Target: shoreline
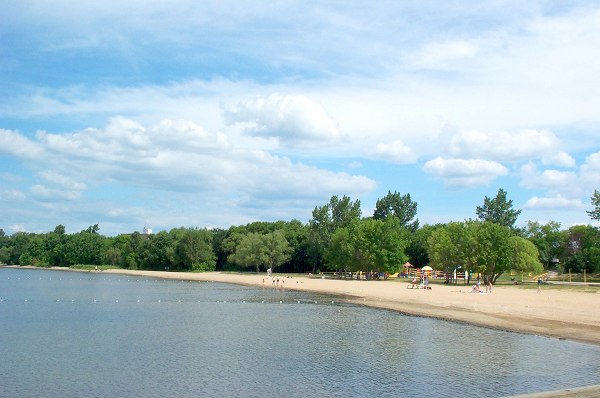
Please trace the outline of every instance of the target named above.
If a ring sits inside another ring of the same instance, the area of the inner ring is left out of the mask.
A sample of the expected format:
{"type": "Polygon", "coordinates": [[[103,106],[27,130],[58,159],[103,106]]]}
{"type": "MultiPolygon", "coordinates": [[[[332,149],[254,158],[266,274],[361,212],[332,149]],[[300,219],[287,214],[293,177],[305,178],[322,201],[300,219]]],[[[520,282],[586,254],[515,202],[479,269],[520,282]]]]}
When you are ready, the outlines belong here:
{"type": "MultiPolygon", "coordinates": [[[[600,345],[600,290],[596,293],[551,289],[527,289],[511,286],[495,286],[491,294],[470,293],[470,287],[463,285],[432,285],[432,290],[410,289],[408,279],[396,279],[384,281],[376,281],[312,278],[295,275],[291,277],[282,274],[274,275],[286,280],[284,289],[323,293],[345,297],[352,304],[395,311],[408,315],[434,318],[501,330],[600,345]]],[[[267,278],[266,274],[246,273],[210,272],[203,273],[111,269],[100,272],[115,274],[143,276],[167,279],[228,283],[250,286],[273,288],[271,283],[262,285],[267,278]]],[[[53,266],[54,270],[85,272],[89,271],[53,266]]]]}

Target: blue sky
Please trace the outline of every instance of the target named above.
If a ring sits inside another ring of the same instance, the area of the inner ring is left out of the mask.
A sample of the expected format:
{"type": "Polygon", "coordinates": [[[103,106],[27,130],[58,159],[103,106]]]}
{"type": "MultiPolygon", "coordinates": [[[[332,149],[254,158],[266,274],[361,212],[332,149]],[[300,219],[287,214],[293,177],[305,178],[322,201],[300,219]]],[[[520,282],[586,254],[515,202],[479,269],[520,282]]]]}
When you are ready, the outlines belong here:
{"type": "Polygon", "coordinates": [[[360,200],[364,215],[371,215],[376,201],[390,191],[409,193],[418,204],[420,224],[475,218],[475,208],[503,188],[522,212],[518,223],[556,221],[565,226],[591,222],[586,212],[594,189],[600,189],[600,6],[595,1],[365,2],[321,1],[168,1],[5,1],[0,4],[0,226],[6,231],[48,232],[61,223],[72,233],[97,223],[104,235],[139,231],[145,224],[156,231],[180,226],[225,228],[254,221],[309,220],[314,207],[325,204],[333,194],[360,200]]]}

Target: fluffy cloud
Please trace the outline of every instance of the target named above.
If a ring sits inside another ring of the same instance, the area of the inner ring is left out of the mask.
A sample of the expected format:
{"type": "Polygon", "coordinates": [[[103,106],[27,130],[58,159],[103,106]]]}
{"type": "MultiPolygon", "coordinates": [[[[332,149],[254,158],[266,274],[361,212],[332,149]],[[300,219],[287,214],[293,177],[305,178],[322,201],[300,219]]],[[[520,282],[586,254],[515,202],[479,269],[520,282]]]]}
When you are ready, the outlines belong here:
{"type": "Polygon", "coordinates": [[[580,171],[581,180],[584,185],[588,190],[593,191],[593,189],[600,189],[600,152],[596,152],[586,157],[585,163],[581,166],[580,171]]]}
{"type": "Polygon", "coordinates": [[[282,143],[294,145],[309,145],[335,141],[340,138],[340,133],[336,122],[326,112],[323,107],[304,96],[272,94],[268,97],[263,97],[240,103],[224,112],[225,120],[230,124],[242,123],[246,134],[257,137],[276,138],[282,143]]]}
{"type": "Polygon", "coordinates": [[[496,178],[508,174],[508,169],[499,163],[491,161],[476,159],[464,160],[466,159],[446,159],[438,157],[425,163],[423,169],[424,171],[444,180],[446,187],[450,189],[461,189],[479,186],[486,185],[496,178]]]}
{"type": "Polygon", "coordinates": [[[539,197],[535,196],[531,198],[527,201],[523,207],[525,209],[549,210],[550,209],[562,209],[571,210],[575,208],[583,209],[584,207],[582,203],[579,199],[569,199],[564,197],[560,195],[557,195],[553,197],[539,197]]]}
{"type": "Polygon", "coordinates": [[[315,199],[321,200],[332,194],[341,192],[353,195],[361,195],[375,188],[375,183],[366,177],[334,172],[294,162],[288,158],[273,155],[265,151],[238,147],[232,143],[222,134],[213,134],[188,121],[165,120],[155,126],[147,127],[123,117],[117,117],[110,120],[107,126],[101,129],[92,128],[67,134],[51,134],[40,131],[33,141],[15,132],[4,131],[3,135],[15,138],[26,147],[37,148],[38,156],[34,159],[29,158],[26,152],[11,149],[11,155],[28,159],[31,168],[38,171],[37,175],[44,180],[44,184],[33,184],[30,189],[32,196],[42,201],[78,200],[85,190],[96,189],[102,185],[120,184],[149,191],[176,192],[199,194],[209,197],[225,196],[242,198],[247,203],[254,201],[307,201],[312,204],[315,199]]]}
{"type": "Polygon", "coordinates": [[[418,157],[414,150],[406,145],[400,140],[396,140],[385,144],[383,143],[377,144],[375,148],[367,152],[365,156],[375,159],[379,159],[393,163],[400,164],[407,164],[416,162],[418,157]]]}
{"type": "Polygon", "coordinates": [[[560,141],[551,131],[523,130],[515,133],[504,132],[492,133],[485,133],[477,131],[468,131],[462,132],[452,137],[448,149],[449,154],[454,157],[463,158],[479,158],[492,160],[500,162],[512,162],[535,159],[544,159],[546,163],[556,162],[560,166],[574,166],[575,162],[569,155],[560,150],[560,141]]]}
{"type": "Polygon", "coordinates": [[[562,192],[564,191],[573,193],[574,190],[577,191],[578,176],[575,172],[571,172],[548,169],[541,172],[538,171],[536,166],[531,161],[529,163],[521,167],[521,176],[522,178],[521,185],[526,188],[533,189],[539,189],[539,188],[551,190],[555,192],[562,192]]]}
{"type": "Polygon", "coordinates": [[[29,140],[26,137],[15,131],[0,129],[0,153],[11,155],[26,159],[33,159],[40,155],[41,149],[36,143],[29,140]]]}

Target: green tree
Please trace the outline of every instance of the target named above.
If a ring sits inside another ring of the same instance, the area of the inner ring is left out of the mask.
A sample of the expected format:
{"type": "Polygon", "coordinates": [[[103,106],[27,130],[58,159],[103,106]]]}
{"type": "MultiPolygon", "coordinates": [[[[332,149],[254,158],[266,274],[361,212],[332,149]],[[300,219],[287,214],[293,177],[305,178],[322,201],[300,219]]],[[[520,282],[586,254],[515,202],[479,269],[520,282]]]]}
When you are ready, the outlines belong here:
{"type": "Polygon", "coordinates": [[[589,225],[576,225],[563,232],[563,241],[562,245],[563,249],[561,260],[564,265],[565,269],[570,269],[575,272],[581,272],[585,269],[588,272],[600,272],[600,229],[589,225]]]}
{"type": "Polygon", "coordinates": [[[290,246],[290,259],[283,265],[284,271],[291,272],[298,272],[300,273],[312,270],[312,264],[310,264],[309,249],[309,230],[308,225],[304,224],[298,220],[294,219],[289,222],[283,224],[282,229],[290,246]]]}
{"type": "Polygon", "coordinates": [[[538,222],[529,221],[523,232],[524,237],[531,241],[538,249],[540,260],[546,269],[556,266],[562,251],[561,241],[562,235],[560,229],[560,223],[551,221],[545,224],[542,224],[538,222]]]}
{"type": "Polygon", "coordinates": [[[182,234],[177,240],[175,248],[175,253],[178,260],[177,264],[183,269],[205,271],[210,271],[215,269],[216,261],[216,257],[213,251],[212,240],[212,236],[208,230],[204,229],[188,228],[190,229],[182,229],[182,234]]]}
{"type": "Polygon", "coordinates": [[[228,257],[228,261],[244,268],[255,267],[257,273],[260,271],[260,267],[269,263],[269,257],[265,248],[262,236],[260,233],[250,232],[245,235],[239,235],[239,242],[232,253],[228,257]]]}
{"type": "Polygon", "coordinates": [[[486,196],[484,202],[483,206],[477,206],[476,211],[479,220],[483,221],[487,221],[511,228],[514,228],[517,219],[521,212],[521,210],[513,210],[513,200],[507,200],[507,194],[503,189],[499,189],[496,197],[492,199],[486,196]]]}
{"type": "Polygon", "coordinates": [[[22,265],[45,266],[49,266],[49,262],[43,236],[35,234],[31,234],[30,238],[19,258],[19,263],[22,265]]]}
{"type": "Polygon", "coordinates": [[[260,272],[260,267],[275,269],[279,267],[290,259],[291,249],[283,231],[279,230],[264,234],[253,232],[249,232],[244,235],[236,235],[238,242],[232,254],[228,255],[228,261],[244,268],[255,267],[256,272],[260,272]]]}
{"type": "Polygon", "coordinates": [[[277,230],[262,236],[263,242],[268,260],[267,265],[273,270],[279,267],[291,259],[291,248],[282,230],[277,230]]]}
{"type": "Polygon", "coordinates": [[[592,220],[600,220],[600,193],[598,190],[594,190],[594,192],[591,198],[591,202],[594,207],[595,208],[591,211],[587,211],[592,220]]]}
{"type": "Polygon", "coordinates": [[[408,261],[415,266],[420,268],[430,263],[428,251],[428,240],[429,238],[435,230],[441,227],[441,225],[425,225],[421,227],[414,232],[410,236],[409,244],[405,251],[409,258],[408,261]]]}
{"type": "Polygon", "coordinates": [[[104,254],[104,263],[109,264],[113,266],[116,266],[122,263],[122,256],[121,252],[118,248],[114,247],[111,247],[107,248],[104,254]]]}
{"type": "Polygon", "coordinates": [[[428,241],[429,255],[433,268],[443,269],[449,272],[460,266],[465,270],[473,271],[478,270],[479,266],[478,257],[478,250],[477,229],[481,222],[469,221],[462,222],[451,222],[433,231],[428,241]]]}
{"type": "Polygon", "coordinates": [[[539,274],[543,272],[543,266],[539,259],[539,253],[537,247],[530,241],[524,238],[517,236],[512,236],[509,238],[511,249],[511,269],[524,272],[532,272],[536,274],[539,274]]]}
{"type": "Polygon", "coordinates": [[[390,217],[394,217],[398,219],[399,223],[402,228],[407,228],[413,232],[417,230],[420,222],[415,218],[417,211],[417,203],[411,200],[410,194],[401,195],[400,193],[388,191],[388,193],[384,197],[377,200],[376,207],[374,211],[373,218],[380,220],[390,217]]]}
{"type": "Polygon", "coordinates": [[[484,274],[484,281],[490,280],[495,283],[498,277],[511,269],[512,265],[511,246],[510,239],[512,232],[510,228],[493,222],[484,222],[475,224],[477,241],[476,253],[476,266],[475,270],[484,274]]]}
{"type": "Polygon", "coordinates": [[[336,230],[332,237],[330,245],[325,253],[327,267],[332,270],[363,271],[395,272],[399,270],[407,259],[404,250],[408,244],[408,232],[399,227],[399,221],[394,217],[383,220],[368,219],[354,220],[349,227],[336,230]]]}
{"type": "Polygon", "coordinates": [[[317,267],[323,266],[324,253],[328,249],[332,235],[339,228],[348,227],[352,222],[361,218],[360,201],[351,201],[350,197],[344,196],[340,199],[336,196],[332,196],[328,204],[315,208],[312,213],[312,218],[309,222],[309,231],[310,253],[313,263],[313,273],[317,267]]]}

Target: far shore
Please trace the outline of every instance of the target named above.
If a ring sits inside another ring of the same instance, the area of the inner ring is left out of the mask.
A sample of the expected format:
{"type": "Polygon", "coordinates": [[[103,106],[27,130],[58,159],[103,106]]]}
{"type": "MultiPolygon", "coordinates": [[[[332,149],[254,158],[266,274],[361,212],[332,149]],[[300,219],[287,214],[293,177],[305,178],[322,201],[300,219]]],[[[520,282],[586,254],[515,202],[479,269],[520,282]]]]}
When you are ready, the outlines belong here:
{"type": "MultiPolygon", "coordinates": [[[[570,289],[549,289],[543,286],[539,293],[537,289],[512,286],[495,286],[491,294],[471,293],[470,286],[433,284],[431,290],[411,289],[408,279],[378,281],[327,279],[295,275],[291,277],[281,274],[279,278],[285,278],[285,289],[324,293],[343,296],[351,303],[401,312],[405,314],[443,319],[497,329],[570,340],[600,345],[600,289],[597,293],[577,291],[570,289]]],[[[210,272],[200,273],[110,269],[101,272],[159,278],[220,282],[269,288],[273,288],[265,273],[244,273],[210,272]]],[[[57,266],[58,270],[79,271],[57,266]]]]}

